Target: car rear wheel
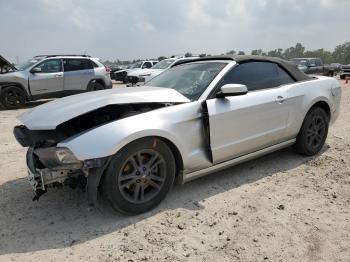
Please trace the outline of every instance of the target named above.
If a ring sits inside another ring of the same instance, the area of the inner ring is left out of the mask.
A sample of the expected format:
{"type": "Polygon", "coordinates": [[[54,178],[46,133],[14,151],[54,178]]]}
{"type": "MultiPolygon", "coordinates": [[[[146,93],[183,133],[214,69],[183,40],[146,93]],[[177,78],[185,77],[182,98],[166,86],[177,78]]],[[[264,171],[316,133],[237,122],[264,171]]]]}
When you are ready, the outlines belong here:
{"type": "Polygon", "coordinates": [[[328,133],[329,119],[327,114],[324,109],[318,107],[314,107],[309,111],[304,120],[303,124],[299,133],[297,139],[295,146],[296,150],[303,155],[312,156],[318,153],[323,147],[327,137],[328,133]]]}
{"type": "Polygon", "coordinates": [[[104,85],[103,85],[100,83],[95,81],[91,81],[93,82],[90,82],[87,89],[89,90],[87,91],[96,91],[105,89],[104,85]]]}
{"type": "Polygon", "coordinates": [[[2,106],[6,109],[16,109],[21,108],[25,106],[26,99],[26,95],[24,91],[20,88],[15,86],[10,86],[2,90],[0,99],[2,106]]]}
{"type": "Polygon", "coordinates": [[[131,214],[137,214],[145,212],[157,206],[166,196],[173,184],[175,176],[175,159],[169,147],[161,140],[157,138],[144,138],[131,143],[119,151],[112,159],[103,178],[102,185],[102,194],[111,204],[113,208],[124,213],[131,214]]]}

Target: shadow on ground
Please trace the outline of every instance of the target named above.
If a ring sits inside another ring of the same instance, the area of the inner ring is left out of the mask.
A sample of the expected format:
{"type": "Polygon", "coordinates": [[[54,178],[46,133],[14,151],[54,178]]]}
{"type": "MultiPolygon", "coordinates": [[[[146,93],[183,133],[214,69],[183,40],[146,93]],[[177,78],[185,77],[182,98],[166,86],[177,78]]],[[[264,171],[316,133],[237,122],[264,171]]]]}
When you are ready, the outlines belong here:
{"type": "Polygon", "coordinates": [[[207,176],[184,185],[176,185],[166,199],[159,207],[145,214],[132,217],[122,215],[112,210],[107,203],[100,201],[98,208],[89,208],[85,194],[78,190],[64,189],[53,189],[36,202],[31,201],[33,194],[26,179],[17,179],[0,185],[0,255],[15,253],[20,253],[68,247],[76,244],[85,242],[116,231],[162,212],[179,209],[196,210],[203,208],[197,203],[216,195],[262,179],[262,178],[293,169],[312,159],[303,157],[296,154],[289,148],[269,155],[207,176]]]}
{"type": "MultiPolygon", "coordinates": [[[[43,104],[49,102],[53,100],[45,99],[45,100],[41,100],[35,101],[27,102],[25,106],[22,108],[20,109],[29,109],[43,104]]],[[[17,109],[7,109],[3,108],[3,107],[0,103],[0,111],[4,111],[19,110],[17,109]]]]}

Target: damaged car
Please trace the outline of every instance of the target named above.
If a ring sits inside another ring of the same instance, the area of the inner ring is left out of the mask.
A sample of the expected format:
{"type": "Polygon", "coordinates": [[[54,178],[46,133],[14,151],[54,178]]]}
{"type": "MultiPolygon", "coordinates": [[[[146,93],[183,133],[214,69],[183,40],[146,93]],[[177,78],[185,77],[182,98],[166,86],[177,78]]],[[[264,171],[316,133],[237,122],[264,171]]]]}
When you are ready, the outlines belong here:
{"type": "Polygon", "coordinates": [[[323,76],[311,77],[304,74],[294,65],[281,59],[255,56],[213,56],[183,62],[171,68],[148,82],[147,86],[99,91],[95,94],[87,93],[64,98],[39,106],[22,114],[19,118],[22,124],[14,128],[14,135],[21,145],[28,148],[27,156],[28,178],[37,198],[54,186],[67,185],[86,188],[91,202],[96,203],[99,192],[117,210],[131,215],[148,211],[158,205],[167,195],[175,181],[183,183],[219,170],[269,153],[292,145],[298,153],[309,156],[317,154],[322,148],[327,137],[328,128],[338,117],[342,90],[337,80],[323,76]]]}

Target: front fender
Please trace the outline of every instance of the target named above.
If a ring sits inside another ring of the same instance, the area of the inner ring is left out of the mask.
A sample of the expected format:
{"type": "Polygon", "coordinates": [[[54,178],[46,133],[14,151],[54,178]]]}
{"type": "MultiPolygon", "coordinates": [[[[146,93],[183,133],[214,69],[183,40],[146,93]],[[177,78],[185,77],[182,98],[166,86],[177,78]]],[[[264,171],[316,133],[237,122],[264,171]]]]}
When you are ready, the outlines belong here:
{"type": "Polygon", "coordinates": [[[116,121],[96,128],[74,137],[72,137],[58,144],[58,147],[66,147],[70,149],[79,160],[85,160],[105,157],[113,155],[126,145],[135,140],[146,137],[155,136],[164,138],[172,142],[178,149],[181,155],[186,155],[185,149],[182,143],[172,131],[172,124],[170,121],[166,123],[160,118],[153,117],[151,122],[147,116],[146,118],[143,114],[138,115],[116,121]]]}

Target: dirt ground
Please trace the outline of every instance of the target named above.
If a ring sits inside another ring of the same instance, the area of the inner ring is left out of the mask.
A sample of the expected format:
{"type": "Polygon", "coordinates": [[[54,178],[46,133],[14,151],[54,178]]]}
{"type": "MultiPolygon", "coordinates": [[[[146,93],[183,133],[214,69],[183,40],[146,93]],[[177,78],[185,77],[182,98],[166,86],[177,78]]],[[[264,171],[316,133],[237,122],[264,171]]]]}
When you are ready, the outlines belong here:
{"type": "Polygon", "coordinates": [[[321,154],[315,157],[307,158],[297,155],[290,149],[283,150],[192,182],[182,186],[176,186],[162,204],[151,212],[133,217],[125,216],[115,212],[105,203],[101,201],[97,208],[89,208],[85,193],[67,188],[51,190],[37,202],[32,202],[33,193],[26,179],[25,150],[15,140],[12,134],[13,127],[18,123],[15,117],[27,109],[15,111],[0,111],[0,261],[212,261],[350,261],[350,86],[343,83],[342,111],[339,119],[330,130],[327,144],[321,154]]]}

